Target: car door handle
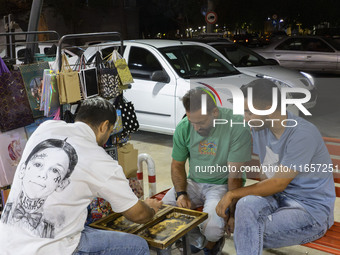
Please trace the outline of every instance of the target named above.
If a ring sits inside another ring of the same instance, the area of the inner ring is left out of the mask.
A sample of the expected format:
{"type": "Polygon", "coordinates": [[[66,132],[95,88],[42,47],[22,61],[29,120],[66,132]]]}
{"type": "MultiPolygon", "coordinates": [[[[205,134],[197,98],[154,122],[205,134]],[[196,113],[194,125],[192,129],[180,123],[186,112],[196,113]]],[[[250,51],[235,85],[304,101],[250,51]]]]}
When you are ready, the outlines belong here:
{"type": "Polygon", "coordinates": [[[311,56],[307,56],[307,59],[311,59],[313,57],[311,56]]]}
{"type": "Polygon", "coordinates": [[[279,57],[282,55],[279,54],[274,56],[279,57]]]}

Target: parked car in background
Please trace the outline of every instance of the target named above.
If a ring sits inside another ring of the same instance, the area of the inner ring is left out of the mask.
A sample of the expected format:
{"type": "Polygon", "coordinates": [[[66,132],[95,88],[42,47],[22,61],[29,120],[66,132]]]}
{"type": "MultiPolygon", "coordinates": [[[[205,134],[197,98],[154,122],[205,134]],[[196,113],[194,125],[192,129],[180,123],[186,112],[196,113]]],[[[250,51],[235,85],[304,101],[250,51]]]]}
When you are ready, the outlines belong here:
{"type": "Polygon", "coordinates": [[[238,34],[234,35],[232,39],[234,43],[238,43],[248,47],[254,47],[261,46],[262,44],[262,42],[260,40],[258,35],[257,34],[253,34],[247,33],[245,34],[238,34]]]}
{"type": "MultiPolygon", "coordinates": [[[[190,42],[167,40],[137,40],[133,41],[124,41],[124,51],[123,56],[126,60],[134,80],[132,88],[124,91],[124,97],[134,104],[135,109],[141,130],[169,134],[173,134],[176,126],[185,114],[181,99],[189,89],[199,86],[204,87],[203,83],[213,86],[218,92],[222,99],[223,107],[232,107],[232,95],[227,86],[228,84],[240,87],[257,78],[255,78],[241,73],[220,54],[217,50],[206,44],[190,42]]],[[[112,52],[114,48],[119,50],[120,42],[115,43],[106,43],[95,45],[91,45],[84,53],[86,59],[91,61],[97,50],[102,52],[103,58],[112,52]]]]}
{"type": "Polygon", "coordinates": [[[288,36],[286,32],[284,31],[273,31],[272,33],[263,35],[260,37],[260,41],[262,45],[268,45],[274,42],[282,39],[283,38],[288,36]]]}
{"type": "MultiPolygon", "coordinates": [[[[57,46],[54,44],[50,43],[46,43],[40,42],[42,43],[39,43],[38,47],[35,53],[36,53],[36,57],[38,61],[46,60],[48,61],[52,61],[55,59],[56,55],[57,46]]],[[[23,64],[25,60],[26,54],[27,52],[26,45],[16,45],[15,50],[15,54],[17,55],[12,58],[15,60],[15,64],[23,64]]],[[[70,58],[75,57],[76,60],[83,52],[77,47],[73,47],[69,47],[63,50],[69,59],[70,58]]],[[[6,49],[5,49],[0,53],[0,57],[4,59],[9,59],[9,53],[6,53],[6,49]]]]}
{"type": "Polygon", "coordinates": [[[325,72],[340,73],[340,44],[330,38],[315,36],[295,36],[293,37],[287,37],[282,39],[267,46],[268,47],[253,49],[259,54],[268,59],[275,59],[281,66],[303,71],[318,72],[325,72]]]}
{"type": "MultiPolygon", "coordinates": [[[[218,38],[201,38],[194,41],[203,42],[213,47],[226,57],[240,72],[254,77],[265,78],[272,80],[280,87],[307,88],[311,93],[311,100],[304,105],[307,109],[315,106],[317,99],[317,92],[315,87],[313,78],[309,73],[293,70],[279,66],[275,60],[268,60],[247,47],[231,42],[230,40],[218,38]]],[[[299,94],[291,94],[292,98],[302,96],[299,94]]]]}

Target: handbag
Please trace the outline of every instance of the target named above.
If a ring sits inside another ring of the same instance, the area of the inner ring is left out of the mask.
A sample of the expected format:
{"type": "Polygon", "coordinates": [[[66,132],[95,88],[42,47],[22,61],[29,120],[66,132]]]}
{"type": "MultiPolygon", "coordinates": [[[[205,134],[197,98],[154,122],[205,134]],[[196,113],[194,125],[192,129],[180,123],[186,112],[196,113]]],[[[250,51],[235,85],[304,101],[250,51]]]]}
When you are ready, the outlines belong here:
{"type": "Polygon", "coordinates": [[[95,63],[98,71],[98,79],[100,91],[100,94],[102,97],[107,99],[114,98],[122,94],[122,90],[120,87],[120,81],[116,67],[112,64],[110,68],[108,64],[106,65],[108,66],[105,65],[101,55],[99,51],[97,51],[95,59],[95,63]]]}
{"type": "Polygon", "coordinates": [[[44,70],[43,83],[41,97],[40,110],[44,112],[44,116],[48,117],[55,116],[56,113],[60,106],[58,98],[59,98],[57,86],[56,81],[56,76],[54,72],[50,69],[46,69],[44,70]]]}
{"type": "Polygon", "coordinates": [[[10,72],[8,68],[1,57],[0,58],[0,75],[2,75],[4,73],[8,73],[10,72]]]}
{"type": "MultiPolygon", "coordinates": [[[[0,78],[0,130],[3,132],[25,126],[30,124],[34,122],[32,112],[28,100],[26,92],[24,83],[21,75],[19,71],[8,72],[2,68],[0,78]]],[[[2,62],[1,58],[0,62],[2,62]]]]}
{"type": "Polygon", "coordinates": [[[62,65],[61,70],[58,76],[58,80],[59,98],[61,104],[68,103],[73,103],[78,101],[81,100],[80,85],[79,77],[77,71],[73,71],[70,66],[68,62],[67,58],[65,54],[63,54],[62,57],[62,65]]]}
{"type": "MultiPolygon", "coordinates": [[[[122,85],[127,85],[134,82],[130,71],[125,59],[119,54],[117,50],[114,50],[112,54],[112,60],[114,64],[117,69],[118,74],[122,85]]],[[[123,89],[127,89],[127,86],[126,88],[123,89]]]]}
{"type": "Polygon", "coordinates": [[[115,123],[114,126],[112,134],[117,134],[123,131],[123,127],[122,116],[121,111],[122,110],[118,109],[116,110],[117,116],[117,118],[115,123]]]}
{"type": "Polygon", "coordinates": [[[11,185],[13,180],[16,169],[21,159],[21,157],[27,141],[25,130],[23,127],[17,129],[9,131],[5,133],[0,133],[0,142],[1,140],[0,147],[0,187],[5,187],[3,186],[11,185]]]}
{"type": "Polygon", "coordinates": [[[122,95],[121,95],[116,98],[116,100],[114,104],[116,109],[121,111],[123,127],[123,130],[120,137],[124,138],[128,136],[132,133],[138,130],[139,126],[139,123],[136,116],[134,106],[132,102],[127,102],[124,100],[122,95]]]}
{"type": "Polygon", "coordinates": [[[27,65],[20,65],[19,67],[25,87],[28,99],[31,109],[34,118],[42,117],[43,115],[43,111],[40,111],[41,95],[43,79],[43,74],[45,69],[49,69],[49,65],[48,62],[37,62],[39,63],[35,63],[27,65]]]}

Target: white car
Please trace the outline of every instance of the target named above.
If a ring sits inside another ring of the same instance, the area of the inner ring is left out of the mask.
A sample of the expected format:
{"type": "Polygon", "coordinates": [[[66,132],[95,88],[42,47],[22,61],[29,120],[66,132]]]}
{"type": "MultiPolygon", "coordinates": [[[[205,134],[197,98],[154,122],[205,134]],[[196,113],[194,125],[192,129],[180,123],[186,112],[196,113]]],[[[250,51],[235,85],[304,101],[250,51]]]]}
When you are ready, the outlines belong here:
{"type": "MultiPolygon", "coordinates": [[[[317,91],[315,86],[313,77],[309,73],[297,71],[280,66],[275,60],[270,60],[266,59],[252,50],[244,46],[232,42],[226,39],[213,38],[201,38],[194,41],[203,42],[213,47],[226,57],[239,71],[250,76],[269,79],[276,83],[279,87],[298,88],[305,88],[309,90],[311,94],[311,98],[308,102],[304,104],[304,107],[308,109],[313,107],[316,105],[317,97],[317,91]]],[[[292,97],[299,97],[302,95],[296,94],[291,94],[292,97]]]]}
{"type": "MultiPolygon", "coordinates": [[[[232,85],[239,88],[257,78],[242,73],[238,70],[219,52],[211,46],[201,43],[184,41],[164,40],[135,40],[133,41],[124,41],[123,56],[126,60],[134,80],[132,87],[124,92],[125,98],[134,104],[141,130],[169,134],[173,134],[176,126],[185,114],[181,99],[186,92],[193,87],[209,85],[215,88],[222,98],[220,106],[224,107],[231,108],[233,100],[231,92],[227,85],[232,85]]],[[[111,42],[95,45],[91,45],[84,53],[86,59],[91,62],[97,50],[101,50],[103,57],[111,53],[114,48],[120,49],[120,42],[111,42]]]]}
{"type": "MultiPolygon", "coordinates": [[[[35,53],[40,56],[38,56],[38,60],[42,60],[44,57],[48,58],[48,61],[52,61],[55,59],[56,55],[56,46],[51,43],[45,43],[41,42],[38,46],[39,46],[36,52],[35,53]]],[[[26,45],[16,45],[15,50],[15,54],[17,55],[12,58],[15,59],[15,64],[23,64],[25,59],[26,47],[26,45]]],[[[74,58],[75,62],[80,54],[81,55],[80,51],[75,47],[74,46],[74,51],[72,46],[68,48],[63,50],[69,59],[70,58],[74,58]]],[[[6,58],[6,49],[5,49],[0,53],[0,57],[4,59],[8,59],[10,54],[8,52],[6,58]]]]}
{"type": "Polygon", "coordinates": [[[290,37],[286,37],[265,47],[255,49],[256,52],[266,58],[275,59],[281,66],[298,70],[313,72],[324,72],[340,74],[340,44],[330,38],[318,36],[292,36],[290,37]]]}

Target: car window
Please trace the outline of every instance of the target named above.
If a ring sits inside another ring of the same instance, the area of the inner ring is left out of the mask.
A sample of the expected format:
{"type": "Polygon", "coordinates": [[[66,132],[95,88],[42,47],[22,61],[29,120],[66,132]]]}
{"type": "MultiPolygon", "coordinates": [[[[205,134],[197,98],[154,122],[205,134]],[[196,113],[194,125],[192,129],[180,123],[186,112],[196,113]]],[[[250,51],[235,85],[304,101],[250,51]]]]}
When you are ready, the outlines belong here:
{"type": "Polygon", "coordinates": [[[168,61],[177,73],[177,74],[183,78],[191,78],[214,77],[220,77],[224,76],[237,74],[239,73],[233,66],[216,54],[207,48],[200,46],[189,45],[191,46],[180,46],[168,47],[159,49],[160,51],[168,61]]]}
{"type": "Polygon", "coordinates": [[[108,47],[101,50],[103,59],[105,59],[108,55],[112,54],[113,50],[116,49],[120,54],[124,54],[124,53],[126,46],[123,46],[123,53],[120,52],[120,45],[119,47],[117,46],[111,46],[113,47],[108,47]]]}
{"type": "Polygon", "coordinates": [[[269,65],[271,64],[267,63],[266,59],[254,52],[244,47],[237,45],[231,45],[220,44],[216,45],[212,45],[212,46],[225,56],[234,66],[239,67],[245,67],[260,66],[269,65]]]}
{"type": "Polygon", "coordinates": [[[306,51],[321,52],[333,52],[335,51],[326,44],[326,43],[319,39],[315,38],[307,38],[304,43],[304,46],[306,51]]]}
{"type": "Polygon", "coordinates": [[[285,50],[298,51],[302,51],[304,50],[303,43],[303,38],[289,38],[280,44],[274,49],[279,50],[285,50]]]}
{"type": "Polygon", "coordinates": [[[323,37],[323,39],[338,51],[340,51],[340,42],[337,41],[331,38],[323,37]]]}
{"type": "Polygon", "coordinates": [[[128,65],[133,78],[137,78],[142,79],[151,80],[151,74],[155,71],[159,71],[163,70],[162,66],[154,55],[153,53],[152,53],[148,50],[143,48],[132,46],[130,50],[128,62],[128,65]]]}

